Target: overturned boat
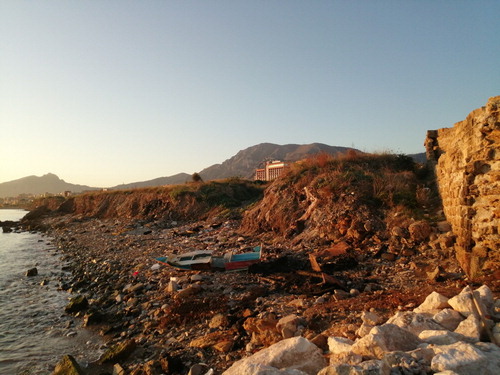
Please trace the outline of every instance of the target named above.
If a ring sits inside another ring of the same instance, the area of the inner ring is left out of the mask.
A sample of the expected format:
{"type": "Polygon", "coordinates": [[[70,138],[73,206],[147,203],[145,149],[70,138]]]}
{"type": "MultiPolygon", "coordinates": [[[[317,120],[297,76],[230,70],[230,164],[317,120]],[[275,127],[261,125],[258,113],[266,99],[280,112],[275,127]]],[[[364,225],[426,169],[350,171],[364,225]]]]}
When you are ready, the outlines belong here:
{"type": "Polygon", "coordinates": [[[212,253],[214,252],[207,250],[197,250],[189,252],[182,254],[170,254],[164,257],[154,258],[159,262],[171,266],[180,270],[211,270],[212,253]]]}
{"type": "Polygon", "coordinates": [[[240,253],[236,253],[232,251],[227,253],[222,256],[214,256],[213,251],[207,250],[196,250],[181,254],[170,254],[164,257],[154,258],[159,262],[170,266],[180,270],[220,270],[233,271],[246,270],[251,265],[260,261],[262,256],[262,246],[256,246],[250,252],[240,253]]]}

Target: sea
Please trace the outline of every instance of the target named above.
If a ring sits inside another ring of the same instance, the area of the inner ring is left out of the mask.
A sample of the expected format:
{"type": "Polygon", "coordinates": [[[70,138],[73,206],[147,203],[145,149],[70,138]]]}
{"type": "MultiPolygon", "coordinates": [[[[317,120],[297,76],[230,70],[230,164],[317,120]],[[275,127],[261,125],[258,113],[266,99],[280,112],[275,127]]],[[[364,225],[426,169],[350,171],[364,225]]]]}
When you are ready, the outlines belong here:
{"type": "MultiPolygon", "coordinates": [[[[5,233],[0,229],[0,375],[19,375],[50,374],[63,355],[70,354],[83,366],[98,358],[102,340],[99,335],[87,329],[81,328],[81,321],[64,313],[64,308],[72,295],[59,289],[60,282],[69,276],[63,269],[64,264],[60,252],[51,242],[50,238],[38,233],[24,231],[5,233]],[[26,271],[36,266],[39,275],[30,277],[26,276],[26,271]]],[[[28,212],[20,209],[0,209],[0,221],[19,220],[28,212]]]]}

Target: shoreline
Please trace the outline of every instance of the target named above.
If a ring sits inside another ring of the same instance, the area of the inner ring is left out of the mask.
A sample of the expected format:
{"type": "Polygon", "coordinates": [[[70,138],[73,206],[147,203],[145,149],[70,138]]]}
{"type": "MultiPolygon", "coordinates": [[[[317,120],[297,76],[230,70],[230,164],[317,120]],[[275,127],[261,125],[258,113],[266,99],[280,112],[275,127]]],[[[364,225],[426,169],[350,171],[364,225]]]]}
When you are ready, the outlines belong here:
{"type": "MultiPolygon", "coordinates": [[[[305,321],[301,335],[314,342],[334,335],[355,339],[362,311],[373,311],[386,319],[396,311],[410,310],[418,306],[432,290],[451,298],[468,284],[454,259],[437,259],[444,256],[433,251],[396,260],[389,260],[358,254],[361,265],[330,273],[341,283],[325,284],[311,271],[307,255],[311,251],[284,241],[279,242],[268,236],[259,239],[240,236],[237,232],[239,221],[213,222],[203,221],[180,224],[173,222],[167,227],[126,220],[111,219],[103,220],[67,216],[44,219],[49,235],[71,265],[72,277],[67,286],[72,295],[85,295],[90,306],[76,314],[108,340],[105,346],[109,348],[120,344],[134,342],[135,349],[131,354],[116,361],[129,374],[139,374],[147,370],[151,373],[186,374],[193,365],[204,363],[218,374],[228,369],[235,361],[248,356],[284,338],[274,333],[259,337],[259,332],[253,332],[248,322],[264,323],[294,314],[305,321]],[[173,251],[181,253],[195,249],[208,249],[222,252],[228,249],[242,249],[251,247],[264,242],[265,256],[261,266],[250,272],[220,272],[180,271],[163,266],[156,270],[154,258],[173,251]],[[429,275],[418,268],[423,264],[440,264],[445,276],[438,281],[429,279],[429,275]]],[[[91,366],[85,369],[85,374],[91,375],[103,367],[91,366]]],[[[500,294],[500,284],[489,284],[497,298],[500,294]]]]}

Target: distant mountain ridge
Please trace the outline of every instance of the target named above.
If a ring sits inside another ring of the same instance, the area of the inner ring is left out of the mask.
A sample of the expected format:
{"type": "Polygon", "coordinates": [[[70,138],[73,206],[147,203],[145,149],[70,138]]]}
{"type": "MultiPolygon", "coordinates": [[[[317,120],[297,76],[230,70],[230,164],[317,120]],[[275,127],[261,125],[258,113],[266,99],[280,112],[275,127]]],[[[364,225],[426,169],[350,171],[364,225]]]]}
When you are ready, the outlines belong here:
{"type": "Polygon", "coordinates": [[[31,194],[35,195],[47,193],[58,194],[65,191],[78,192],[89,190],[98,190],[98,188],[82,185],[67,183],[54,174],[50,173],[40,176],[29,176],[8,182],[0,183],[0,198],[19,196],[21,194],[31,194]]]}
{"type": "Polygon", "coordinates": [[[155,179],[144,181],[118,185],[109,189],[129,189],[146,187],[151,186],[171,185],[182,184],[188,181],[192,181],[192,175],[185,173],[179,173],[172,176],[155,178],[155,179]]]}
{"type": "Polygon", "coordinates": [[[336,146],[331,146],[319,143],[314,143],[305,145],[293,144],[280,145],[269,143],[262,143],[240,151],[234,156],[220,164],[216,164],[202,170],[199,174],[205,180],[220,179],[230,177],[252,178],[255,170],[260,165],[267,160],[276,160],[292,162],[300,160],[312,155],[324,152],[330,154],[335,155],[346,152],[352,148],[336,146]]]}
{"type": "MultiPolygon", "coordinates": [[[[292,162],[300,160],[319,153],[327,153],[333,155],[344,153],[354,148],[335,146],[330,146],[322,143],[302,144],[291,144],[281,145],[270,143],[263,143],[241,150],[232,157],[219,164],[215,164],[204,169],[198,173],[205,181],[232,177],[253,178],[255,169],[261,167],[266,160],[278,160],[292,162]]],[[[76,193],[88,190],[100,189],[84,185],[77,185],[68,183],[53,174],[49,173],[41,177],[31,176],[8,182],[0,183],[0,198],[17,196],[24,193],[31,194],[42,194],[47,192],[54,194],[69,191],[76,193]]],[[[166,177],[161,177],[150,180],[117,185],[108,189],[128,189],[155,186],[181,184],[192,180],[192,175],[185,173],[178,174],[166,177]]],[[[425,153],[410,155],[416,161],[421,162],[425,161],[425,153]]]]}

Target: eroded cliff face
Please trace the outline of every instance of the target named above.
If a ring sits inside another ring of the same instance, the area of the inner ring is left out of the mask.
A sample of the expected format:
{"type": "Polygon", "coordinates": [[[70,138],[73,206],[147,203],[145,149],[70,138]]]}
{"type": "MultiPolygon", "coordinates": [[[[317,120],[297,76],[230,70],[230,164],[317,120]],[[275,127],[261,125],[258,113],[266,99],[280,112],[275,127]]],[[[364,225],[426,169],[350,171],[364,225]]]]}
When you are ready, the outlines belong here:
{"type": "Polygon", "coordinates": [[[417,167],[409,157],[393,155],[361,155],[329,160],[312,160],[292,165],[286,174],[276,180],[266,189],[263,199],[245,212],[241,228],[242,234],[253,235],[271,233],[278,238],[286,238],[295,243],[300,243],[306,248],[318,248],[337,244],[343,242],[357,249],[372,249],[376,252],[386,250],[396,257],[403,253],[417,249],[421,241],[428,238],[430,231],[429,224],[412,219],[413,214],[422,217],[424,212],[422,206],[432,207],[431,189],[425,186],[425,181],[418,178],[416,171],[417,167]],[[413,228],[425,228],[425,233],[419,237],[415,234],[413,228]]]}
{"type": "Polygon", "coordinates": [[[428,132],[426,143],[428,159],[435,163],[436,174],[446,216],[457,238],[455,246],[456,255],[464,270],[472,277],[483,271],[499,269],[500,265],[500,106],[500,96],[490,98],[485,106],[471,112],[464,121],[458,122],[451,128],[445,128],[428,132]]]}
{"type": "Polygon", "coordinates": [[[175,221],[203,220],[209,217],[219,215],[224,216],[237,214],[249,204],[261,197],[263,188],[255,183],[237,179],[230,179],[226,181],[148,188],[102,192],[95,192],[78,195],[65,200],[60,197],[52,197],[36,202],[36,209],[29,213],[25,219],[36,219],[42,215],[46,215],[51,213],[55,215],[68,214],[79,217],[107,219],[116,218],[127,220],[141,220],[149,222],[154,221],[158,222],[175,221]]]}

